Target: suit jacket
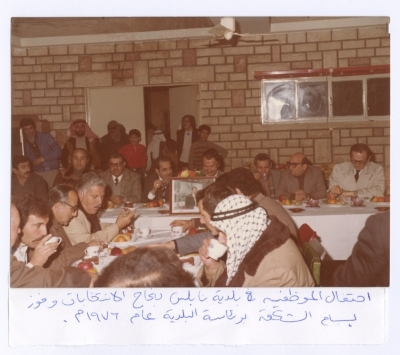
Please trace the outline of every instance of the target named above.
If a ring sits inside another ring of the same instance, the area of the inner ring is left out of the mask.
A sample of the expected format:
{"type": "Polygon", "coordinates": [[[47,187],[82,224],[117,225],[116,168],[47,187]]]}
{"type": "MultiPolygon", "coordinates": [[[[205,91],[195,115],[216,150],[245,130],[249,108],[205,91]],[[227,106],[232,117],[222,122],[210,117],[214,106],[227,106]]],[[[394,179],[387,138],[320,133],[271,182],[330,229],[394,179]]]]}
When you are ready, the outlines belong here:
{"type": "Polygon", "coordinates": [[[90,240],[99,239],[109,243],[118,233],[119,229],[116,223],[100,223],[102,230],[92,234],[90,232],[91,228],[91,224],[82,211],[78,209],[78,216],[72,219],[68,226],[63,227],[70,240],[72,245],[75,245],[81,242],[85,242],[90,240]]]}
{"type": "Polygon", "coordinates": [[[365,226],[358,236],[358,240],[354,247],[351,255],[341,269],[336,272],[336,278],[335,282],[337,286],[356,287],[389,286],[390,274],[390,212],[385,212],[370,216],[367,220],[365,226]]]}
{"type": "MultiPolygon", "coordinates": [[[[183,129],[181,129],[176,132],[177,136],[177,150],[179,159],[180,159],[182,152],[184,140],[184,135],[186,131],[183,129]]],[[[197,128],[193,128],[192,131],[192,143],[196,142],[198,140],[199,136],[199,134],[197,128]]]]}
{"type": "Polygon", "coordinates": [[[354,168],[351,162],[343,162],[345,163],[336,164],[333,169],[329,181],[329,189],[337,184],[341,188],[347,191],[357,191],[359,197],[384,196],[385,184],[385,180],[383,167],[378,164],[372,162],[368,162],[362,171],[357,182],[355,181],[354,174],[354,168]]]}
{"type": "MultiPolygon", "coordinates": [[[[159,179],[159,177],[157,173],[153,172],[153,173],[148,174],[145,179],[143,192],[142,197],[142,202],[146,202],[153,201],[148,198],[148,195],[151,190],[153,186],[154,181],[159,179]]],[[[165,201],[165,202],[169,202],[169,185],[168,185],[164,192],[161,188],[157,189],[154,200],[155,199],[161,199],[165,201]]]]}
{"type": "Polygon", "coordinates": [[[196,205],[195,200],[192,194],[185,196],[185,208],[188,209],[193,209],[195,205],[196,205]]]}
{"type": "MultiPolygon", "coordinates": [[[[142,193],[141,180],[140,175],[126,168],[123,173],[122,178],[120,182],[120,195],[125,196],[125,202],[127,201],[135,203],[140,202],[142,193]]],[[[110,170],[104,171],[98,175],[104,179],[108,186],[107,192],[106,190],[106,195],[110,195],[110,196],[114,195],[113,190],[114,182],[110,170]]]]}
{"type": "MultiPolygon", "coordinates": [[[[304,189],[305,193],[309,194],[315,199],[321,199],[326,197],[327,191],[324,178],[321,169],[312,165],[308,165],[308,167],[305,173],[304,182],[304,189]]],[[[299,182],[297,178],[291,175],[289,169],[288,169],[281,172],[279,183],[275,196],[285,195],[289,196],[299,190],[299,182]]]]}

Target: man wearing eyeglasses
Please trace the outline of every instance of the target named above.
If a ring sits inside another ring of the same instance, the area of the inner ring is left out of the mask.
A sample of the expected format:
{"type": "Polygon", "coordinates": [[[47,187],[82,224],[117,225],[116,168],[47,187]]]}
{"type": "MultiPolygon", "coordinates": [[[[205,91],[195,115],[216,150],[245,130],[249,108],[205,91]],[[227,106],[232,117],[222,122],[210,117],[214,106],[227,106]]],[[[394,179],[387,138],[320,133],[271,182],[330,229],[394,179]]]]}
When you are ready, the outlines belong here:
{"type": "Polygon", "coordinates": [[[125,168],[126,164],[124,157],[119,153],[113,153],[109,159],[108,170],[99,174],[105,181],[107,185],[106,192],[106,199],[109,199],[115,205],[121,205],[127,202],[137,203],[140,202],[142,191],[140,175],[137,173],[125,168]]]}
{"type": "Polygon", "coordinates": [[[359,143],[352,146],[350,150],[350,161],[336,164],[333,169],[329,181],[329,188],[331,193],[345,197],[352,196],[366,197],[379,196],[384,196],[385,182],[383,166],[370,161],[371,157],[371,149],[365,144],[359,143]]]}
{"type": "Polygon", "coordinates": [[[288,197],[289,199],[298,201],[309,200],[310,198],[317,199],[326,198],[326,187],[323,175],[321,169],[312,165],[310,161],[305,156],[303,153],[299,152],[292,155],[289,162],[287,162],[288,169],[282,171],[277,189],[276,196],[284,195],[288,197]]]}

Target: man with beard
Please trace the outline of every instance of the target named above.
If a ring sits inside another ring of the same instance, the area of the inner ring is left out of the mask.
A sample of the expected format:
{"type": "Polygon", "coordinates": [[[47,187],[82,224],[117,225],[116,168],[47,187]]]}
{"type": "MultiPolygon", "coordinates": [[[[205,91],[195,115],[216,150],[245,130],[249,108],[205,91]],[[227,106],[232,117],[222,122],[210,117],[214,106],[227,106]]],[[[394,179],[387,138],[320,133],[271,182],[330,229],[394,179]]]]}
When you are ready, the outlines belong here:
{"type": "Polygon", "coordinates": [[[36,131],[36,123],[30,118],[23,118],[20,122],[20,127],[23,130],[25,154],[29,159],[33,166],[33,170],[44,178],[48,185],[51,186],[58,171],[59,165],[59,159],[61,155],[61,147],[50,134],[36,131]]]}
{"type": "Polygon", "coordinates": [[[165,201],[165,202],[169,202],[169,194],[168,187],[170,178],[172,174],[171,160],[169,158],[161,156],[155,160],[155,164],[156,168],[154,173],[150,173],[145,179],[145,182],[142,197],[142,202],[147,202],[152,201],[156,199],[161,199],[165,201]]]}
{"type": "Polygon", "coordinates": [[[10,273],[10,287],[90,287],[97,276],[84,272],[78,268],[69,266],[56,269],[45,269],[43,266],[51,255],[57,250],[57,243],[45,243],[51,238],[51,234],[46,235],[47,231],[46,225],[49,219],[49,208],[46,201],[39,197],[31,195],[27,195],[16,200],[16,205],[11,205],[11,248],[16,247],[11,258],[10,273]]]}
{"type": "Polygon", "coordinates": [[[100,223],[97,213],[101,206],[105,193],[105,189],[107,185],[104,180],[94,173],[90,172],[83,175],[81,179],[76,186],[76,190],[79,198],[79,207],[77,217],[71,220],[68,226],[65,226],[64,229],[68,236],[72,245],[82,242],[93,240],[101,240],[108,243],[118,234],[120,230],[130,225],[136,210],[132,212],[124,208],[114,223],[100,223]]]}
{"type": "Polygon", "coordinates": [[[84,119],[77,119],[72,121],[70,125],[70,130],[71,134],[64,146],[61,157],[61,162],[64,168],[68,168],[70,162],[69,161],[70,158],[74,149],[78,148],[82,148],[88,151],[90,158],[90,165],[96,170],[100,170],[100,163],[101,145],[100,141],[98,137],[91,129],[84,119]]]}
{"type": "Polygon", "coordinates": [[[22,196],[31,193],[37,196],[47,197],[48,188],[46,181],[40,176],[31,171],[31,164],[28,158],[20,155],[17,155],[12,158],[12,172],[13,172],[11,180],[11,196],[22,196]]]}
{"type": "Polygon", "coordinates": [[[129,136],[123,131],[121,125],[117,121],[113,120],[108,123],[107,127],[108,133],[101,138],[102,150],[101,163],[101,167],[104,172],[108,167],[109,157],[113,154],[118,152],[120,148],[130,143],[129,136]]]}

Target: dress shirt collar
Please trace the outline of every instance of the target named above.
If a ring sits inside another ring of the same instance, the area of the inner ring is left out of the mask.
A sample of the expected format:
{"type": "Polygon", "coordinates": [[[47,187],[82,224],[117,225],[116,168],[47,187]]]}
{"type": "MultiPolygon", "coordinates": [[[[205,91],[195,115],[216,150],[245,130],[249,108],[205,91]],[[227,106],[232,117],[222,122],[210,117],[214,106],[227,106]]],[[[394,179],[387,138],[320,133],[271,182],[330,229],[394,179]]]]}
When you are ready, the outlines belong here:
{"type": "Polygon", "coordinates": [[[121,174],[121,175],[117,177],[113,175],[112,174],[112,179],[115,184],[115,182],[116,177],[118,179],[118,183],[120,183],[122,179],[123,174],[121,174]]]}

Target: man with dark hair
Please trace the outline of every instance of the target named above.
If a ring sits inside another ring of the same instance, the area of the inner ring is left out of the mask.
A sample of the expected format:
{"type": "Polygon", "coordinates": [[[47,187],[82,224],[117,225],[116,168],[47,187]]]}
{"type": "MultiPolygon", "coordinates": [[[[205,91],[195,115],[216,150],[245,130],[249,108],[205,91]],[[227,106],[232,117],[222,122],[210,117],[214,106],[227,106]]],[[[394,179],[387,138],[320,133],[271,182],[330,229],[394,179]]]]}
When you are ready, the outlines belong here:
{"type": "Polygon", "coordinates": [[[299,152],[292,155],[286,165],[290,168],[281,172],[279,184],[276,192],[276,196],[284,195],[293,200],[300,201],[309,200],[310,198],[315,199],[321,199],[326,197],[326,186],[323,174],[321,169],[312,165],[310,161],[305,156],[303,153],[299,152]]]}
{"type": "Polygon", "coordinates": [[[264,195],[268,196],[274,199],[275,197],[275,188],[272,174],[271,170],[272,166],[272,162],[268,154],[263,153],[259,153],[254,159],[254,164],[256,171],[254,174],[254,178],[259,182],[262,188],[264,195]]]}
{"type": "Polygon", "coordinates": [[[20,127],[23,131],[25,154],[29,159],[33,166],[33,170],[44,178],[48,185],[51,186],[58,171],[59,165],[59,160],[62,151],[59,145],[49,133],[38,132],[36,129],[36,123],[30,118],[23,118],[20,122],[20,127]]]}
{"type": "Polygon", "coordinates": [[[49,206],[51,210],[51,218],[48,224],[49,231],[54,236],[61,237],[62,241],[58,247],[57,252],[50,256],[44,266],[46,268],[56,269],[62,267],[69,266],[74,262],[81,259],[85,256],[85,249],[89,246],[93,246],[97,245],[102,247],[102,243],[97,241],[81,242],[74,245],[73,246],[64,229],[64,226],[68,226],[72,219],[77,216],[78,208],[78,196],[75,190],[71,187],[67,185],[57,185],[49,191],[49,206]]]}
{"type": "Polygon", "coordinates": [[[96,282],[94,287],[189,287],[195,287],[192,275],[182,268],[182,264],[174,252],[161,248],[138,248],[132,252],[119,257],[115,260],[107,267],[103,271],[96,282]]]}
{"type": "Polygon", "coordinates": [[[202,169],[203,165],[202,158],[205,151],[209,149],[215,149],[220,155],[223,159],[228,155],[228,151],[224,148],[212,142],[208,141],[208,137],[211,132],[211,128],[207,125],[201,125],[198,130],[199,134],[199,139],[191,145],[189,155],[189,169],[193,170],[198,170],[202,169]]]}
{"type": "Polygon", "coordinates": [[[70,127],[70,135],[63,148],[61,158],[61,162],[64,168],[68,167],[70,162],[69,161],[71,155],[74,149],[78,148],[82,148],[87,150],[89,154],[90,158],[90,166],[95,170],[99,170],[101,165],[100,155],[102,151],[101,142],[97,135],[92,131],[90,127],[85,120],[81,119],[76,119],[71,122],[70,127]]]}
{"type": "Polygon", "coordinates": [[[331,193],[342,196],[356,196],[363,197],[384,196],[385,184],[384,170],[382,166],[371,161],[371,149],[365,144],[359,143],[352,146],[350,150],[350,161],[336,164],[333,169],[329,181],[329,188],[331,193]]]}
{"type": "Polygon", "coordinates": [[[190,148],[192,144],[198,140],[199,136],[198,132],[196,128],[196,124],[194,116],[190,115],[186,115],[182,117],[182,123],[181,121],[182,128],[176,132],[177,136],[177,149],[179,158],[178,171],[185,167],[188,167],[190,148]]]}
{"type": "Polygon", "coordinates": [[[37,196],[41,196],[45,198],[47,197],[48,187],[46,181],[40,176],[31,171],[31,163],[29,159],[25,156],[17,155],[12,158],[12,171],[13,173],[11,179],[11,196],[22,196],[31,193],[37,196]]]}
{"type": "Polygon", "coordinates": [[[117,219],[115,223],[100,223],[97,213],[101,206],[105,193],[105,189],[107,185],[104,180],[93,172],[90,172],[83,175],[81,179],[76,186],[76,190],[78,194],[79,202],[79,207],[77,217],[71,220],[68,226],[63,227],[68,236],[72,245],[82,242],[86,242],[92,240],[101,240],[105,242],[109,242],[118,234],[120,230],[130,225],[136,210],[132,212],[123,209],[117,219]]]}
{"type": "Polygon", "coordinates": [[[102,171],[107,170],[108,166],[109,160],[110,155],[118,152],[120,148],[129,143],[129,138],[127,134],[122,130],[122,126],[115,120],[111,120],[107,126],[108,133],[101,138],[101,149],[102,147],[101,165],[102,171]]]}
{"type": "Polygon", "coordinates": [[[210,238],[203,241],[203,245],[199,250],[200,257],[204,265],[197,278],[200,285],[204,286],[229,287],[310,287],[314,285],[313,279],[295,243],[291,240],[289,229],[274,216],[270,216],[263,208],[243,195],[235,194],[232,189],[222,184],[215,183],[207,188],[203,199],[199,201],[199,206],[201,218],[207,226],[212,226],[218,230],[218,241],[228,247],[226,264],[221,260],[214,260],[208,256],[208,248],[210,244],[210,238]]]}
{"type": "Polygon", "coordinates": [[[185,199],[185,208],[188,209],[194,209],[195,206],[197,206],[196,199],[197,187],[192,187],[192,193],[186,196],[185,199]]]}
{"type": "Polygon", "coordinates": [[[114,205],[121,205],[127,202],[137,203],[141,201],[141,197],[142,191],[140,175],[137,173],[126,168],[126,163],[122,153],[115,153],[110,155],[109,162],[109,169],[106,171],[99,174],[107,184],[106,195],[106,199],[111,200],[114,205]]]}
{"type": "Polygon", "coordinates": [[[169,191],[168,189],[170,177],[172,177],[172,173],[171,160],[166,157],[161,156],[155,160],[155,164],[156,168],[154,173],[150,173],[145,179],[145,182],[142,197],[142,202],[148,202],[157,199],[161,199],[165,201],[165,202],[169,202],[169,191]]]}
{"type": "Polygon", "coordinates": [[[219,153],[214,149],[208,149],[203,153],[202,160],[202,168],[201,173],[203,176],[212,177],[217,177],[223,174],[223,159],[219,153]]]}
{"type": "Polygon", "coordinates": [[[17,248],[15,249],[11,260],[10,275],[10,281],[11,287],[89,287],[92,283],[92,277],[88,274],[77,268],[69,266],[64,268],[50,269],[43,268],[43,266],[51,255],[55,253],[57,248],[57,243],[45,243],[52,237],[51,234],[46,235],[47,231],[46,225],[49,219],[49,208],[46,201],[38,197],[32,195],[28,195],[16,200],[16,206],[12,205],[11,210],[11,248],[17,243],[17,248]],[[20,232],[20,238],[17,237],[20,232]]]}

